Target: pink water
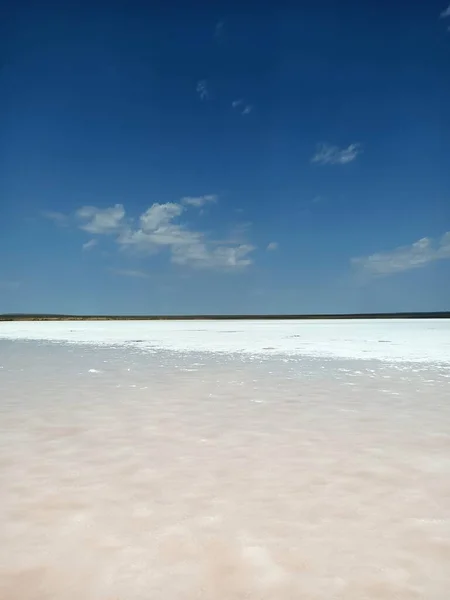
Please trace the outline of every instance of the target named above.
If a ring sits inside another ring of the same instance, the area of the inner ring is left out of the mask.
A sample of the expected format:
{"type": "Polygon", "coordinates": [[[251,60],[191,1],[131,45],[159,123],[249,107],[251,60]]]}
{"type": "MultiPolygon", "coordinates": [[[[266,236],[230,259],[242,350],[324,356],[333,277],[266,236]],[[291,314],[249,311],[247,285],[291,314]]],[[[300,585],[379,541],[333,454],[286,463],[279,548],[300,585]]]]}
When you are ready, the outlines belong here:
{"type": "Polygon", "coordinates": [[[450,576],[450,369],[442,365],[333,360],[276,356],[249,359],[241,356],[168,352],[140,352],[138,348],[104,347],[4,340],[0,344],[0,600],[173,600],[448,599],[450,576]]]}

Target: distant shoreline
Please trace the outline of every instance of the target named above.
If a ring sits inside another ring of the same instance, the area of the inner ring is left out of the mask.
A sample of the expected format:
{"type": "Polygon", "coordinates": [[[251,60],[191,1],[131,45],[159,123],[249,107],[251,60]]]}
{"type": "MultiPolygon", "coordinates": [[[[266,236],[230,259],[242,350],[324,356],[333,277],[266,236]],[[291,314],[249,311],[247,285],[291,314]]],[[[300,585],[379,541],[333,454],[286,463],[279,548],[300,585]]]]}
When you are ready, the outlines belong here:
{"type": "Polygon", "coordinates": [[[67,315],[45,314],[6,314],[0,315],[0,321],[118,321],[140,321],[144,320],[149,321],[171,321],[194,320],[204,321],[205,320],[347,320],[370,319],[450,319],[450,312],[432,312],[420,313],[416,312],[414,313],[379,313],[357,314],[331,314],[267,315],[147,315],[132,316],[122,315],[67,315]]]}

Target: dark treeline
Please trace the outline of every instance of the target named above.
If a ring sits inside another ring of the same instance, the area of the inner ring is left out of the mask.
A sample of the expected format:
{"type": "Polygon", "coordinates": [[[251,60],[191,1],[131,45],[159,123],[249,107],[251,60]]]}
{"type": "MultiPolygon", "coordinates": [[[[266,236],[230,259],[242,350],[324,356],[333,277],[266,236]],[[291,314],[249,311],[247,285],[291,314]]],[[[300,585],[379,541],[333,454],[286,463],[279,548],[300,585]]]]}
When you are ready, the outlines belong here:
{"type": "Polygon", "coordinates": [[[134,315],[130,316],[124,315],[73,315],[51,314],[6,314],[0,315],[0,320],[5,321],[84,321],[123,320],[263,320],[288,320],[351,319],[440,319],[450,318],[450,312],[424,312],[390,313],[346,314],[324,314],[268,315],[134,315]]]}

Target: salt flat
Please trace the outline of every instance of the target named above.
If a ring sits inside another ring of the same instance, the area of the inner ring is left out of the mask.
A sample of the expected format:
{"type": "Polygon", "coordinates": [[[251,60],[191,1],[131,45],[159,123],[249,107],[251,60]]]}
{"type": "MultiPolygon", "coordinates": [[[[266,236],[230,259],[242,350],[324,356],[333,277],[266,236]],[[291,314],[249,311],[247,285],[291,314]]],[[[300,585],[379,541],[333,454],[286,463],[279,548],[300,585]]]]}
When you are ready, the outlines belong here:
{"type": "Polygon", "coordinates": [[[317,600],[410,599],[447,600],[450,587],[450,390],[449,325],[445,321],[359,322],[236,322],[0,323],[0,600],[117,600],[201,600],[317,600]]]}
{"type": "Polygon", "coordinates": [[[197,351],[256,354],[278,354],[320,356],[326,357],[404,361],[450,362],[450,320],[399,319],[395,320],[325,320],[310,321],[304,320],[272,321],[268,320],[250,321],[139,321],[78,322],[5,322],[0,324],[0,338],[38,340],[47,340],[100,345],[116,344],[137,345],[143,348],[168,349],[178,351],[197,351]]]}

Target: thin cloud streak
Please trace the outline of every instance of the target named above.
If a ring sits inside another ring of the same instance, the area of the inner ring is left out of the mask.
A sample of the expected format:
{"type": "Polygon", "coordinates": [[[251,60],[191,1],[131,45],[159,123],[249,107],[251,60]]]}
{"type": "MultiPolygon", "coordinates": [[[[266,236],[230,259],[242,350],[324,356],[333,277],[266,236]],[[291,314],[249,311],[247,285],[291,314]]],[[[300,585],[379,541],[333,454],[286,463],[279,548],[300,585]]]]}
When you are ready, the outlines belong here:
{"type": "Polygon", "coordinates": [[[311,162],[323,165],[345,165],[355,160],[362,152],[362,147],[360,143],[352,143],[346,148],[342,148],[326,143],[321,143],[316,145],[316,151],[311,160],[311,162]]]}
{"type": "Polygon", "coordinates": [[[385,276],[410,270],[424,267],[431,263],[439,260],[450,259],[450,231],[447,231],[441,238],[437,240],[427,237],[422,238],[408,246],[403,246],[396,248],[391,251],[377,253],[364,257],[359,257],[351,259],[351,263],[355,268],[369,275],[376,276],[385,276]]]}
{"type": "Polygon", "coordinates": [[[91,250],[94,247],[98,244],[98,240],[96,239],[92,239],[82,245],[82,250],[85,251],[91,250]]]}
{"type": "Polygon", "coordinates": [[[197,208],[200,208],[207,204],[216,203],[218,200],[218,196],[214,194],[202,195],[204,196],[192,197],[188,196],[181,199],[181,203],[185,205],[190,206],[197,208]]]}
{"type": "Polygon", "coordinates": [[[244,99],[237,99],[233,101],[232,101],[231,105],[234,110],[239,109],[239,111],[241,115],[247,115],[251,113],[253,109],[253,105],[249,104],[245,104],[245,103],[244,99]]]}

